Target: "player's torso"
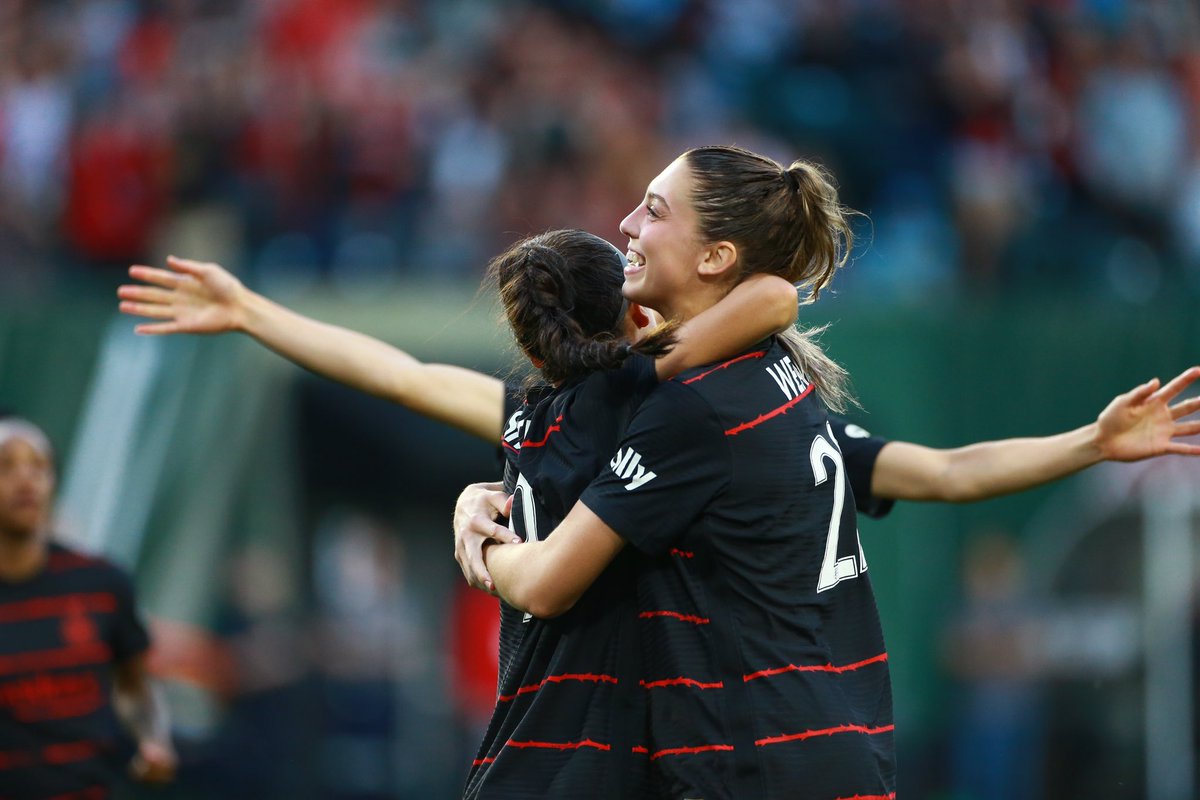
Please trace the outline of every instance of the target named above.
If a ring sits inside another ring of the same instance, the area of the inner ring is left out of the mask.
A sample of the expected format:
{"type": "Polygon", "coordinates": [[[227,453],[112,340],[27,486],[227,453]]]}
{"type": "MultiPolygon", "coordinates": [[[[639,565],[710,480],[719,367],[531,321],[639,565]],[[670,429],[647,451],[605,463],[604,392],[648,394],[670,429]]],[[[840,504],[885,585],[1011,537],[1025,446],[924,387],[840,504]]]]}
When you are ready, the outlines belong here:
{"type": "MultiPolygon", "coordinates": [[[[552,620],[538,620],[502,603],[499,689],[497,707],[468,781],[468,797],[580,796],[621,798],[639,793],[641,761],[632,760],[632,748],[641,741],[644,713],[636,683],[636,646],[633,553],[624,553],[610,565],[569,612],[552,620]]],[[[629,415],[649,386],[645,370],[630,369],[631,374],[608,380],[597,375],[569,389],[550,393],[524,408],[506,427],[518,435],[506,447],[506,489],[513,493],[512,529],[526,541],[545,537],[564,518],[584,488],[606,464],[629,415]]]]}
{"type": "Polygon", "coordinates": [[[891,701],[885,654],[866,563],[858,541],[854,504],[837,443],[810,384],[784,349],[772,344],[720,369],[698,370],[680,377],[711,408],[712,424],[726,445],[730,476],[672,550],[643,569],[639,583],[639,616],[652,734],[647,746],[663,796],[726,796],[793,797],[788,788],[796,778],[810,779],[811,797],[820,797],[825,774],[833,797],[876,794],[891,774],[891,701]],[[738,784],[737,767],[761,776],[762,783],[738,784]]]}

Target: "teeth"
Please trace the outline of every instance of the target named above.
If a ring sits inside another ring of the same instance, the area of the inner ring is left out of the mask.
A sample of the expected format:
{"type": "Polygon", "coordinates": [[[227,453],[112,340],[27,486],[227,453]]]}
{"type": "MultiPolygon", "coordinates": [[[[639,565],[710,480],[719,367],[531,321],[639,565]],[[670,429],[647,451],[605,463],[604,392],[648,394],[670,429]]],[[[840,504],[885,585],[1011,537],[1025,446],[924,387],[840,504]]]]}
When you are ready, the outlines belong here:
{"type": "Polygon", "coordinates": [[[639,254],[632,251],[627,251],[627,260],[631,266],[643,266],[645,263],[644,258],[639,254]]]}

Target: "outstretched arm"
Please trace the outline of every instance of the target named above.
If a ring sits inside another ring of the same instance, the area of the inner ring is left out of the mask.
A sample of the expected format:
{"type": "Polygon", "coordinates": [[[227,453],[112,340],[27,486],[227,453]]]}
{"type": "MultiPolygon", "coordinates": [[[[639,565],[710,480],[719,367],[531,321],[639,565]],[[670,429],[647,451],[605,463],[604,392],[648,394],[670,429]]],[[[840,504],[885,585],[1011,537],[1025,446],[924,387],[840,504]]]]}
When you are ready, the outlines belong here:
{"type": "Polygon", "coordinates": [[[282,356],[315,373],[364,392],[396,402],[417,413],[455,427],[492,443],[500,440],[504,399],[504,383],[492,376],[455,366],[423,363],[402,350],[368,336],[308,318],[255,293],[219,265],[169,257],[166,270],[144,266],[131,266],[129,275],[143,284],[120,286],[118,293],[122,313],[161,320],[136,326],[136,333],[158,335],[179,333],[214,334],[236,331],[246,333],[282,356]]]}
{"type": "Polygon", "coordinates": [[[660,380],[666,380],[689,368],[731,357],[769,336],[787,329],[795,323],[799,311],[795,286],[775,275],[755,274],[745,279],[720,301],[681,325],[677,334],[677,344],[669,353],[656,360],[656,371],[660,380]]]}
{"type": "Polygon", "coordinates": [[[1114,398],[1094,422],[1072,431],[1048,437],[1020,438],[974,444],[954,449],[936,449],[904,442],[890,442],[880,451],[872,473],[872,493],[880,498],[958,502],[973,502],[1024,490],[1074,473],[1103,460],[1135,461],[1166,454],[1200,455],[1200,445],[1184,442],[1179,439],[1200,433],[1200,421],[1179,421],[1200,409],[1200,396],[1170,405],[1173,399],[1200,377],[1200,367],[1192,367],[1161,387],[1157,378],[1114,398]]]}

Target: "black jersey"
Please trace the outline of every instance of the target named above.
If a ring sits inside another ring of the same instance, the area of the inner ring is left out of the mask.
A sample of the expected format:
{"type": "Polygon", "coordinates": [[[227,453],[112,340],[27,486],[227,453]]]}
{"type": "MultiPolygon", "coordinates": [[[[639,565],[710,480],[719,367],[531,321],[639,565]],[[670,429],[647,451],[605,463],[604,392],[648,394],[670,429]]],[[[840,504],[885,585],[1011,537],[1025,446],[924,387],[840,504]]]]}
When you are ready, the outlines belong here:
{"type": "Polygon", "coordinates": [[[30,580],[13,583],[0,580],[0,797],[13,800],[60,797],[105,798],[116,773],[114,757],[119,730],[111,705],[112,665],[146,650],[148,637],[135,612],[131,585],[125,574],[107,562],[52,544],[45,569],[30,580]]]}
{"type": "MultiPolygon", "coordinates": [[[[537,619],[502,603],[498,703],[467,780],[467,798],[610,798],[617,800],[641,796],[646,762],[632,753],[644,740],[643,691],[637,682],[637,630],[634,561],[641,557],[632,550],[619,555],[567,613],[550,620],[537,619]]],[[[526,541],[545,537],[562,521],[589,482],[604,468],[634,409],[657,384],[652,360],[634,356],[619,370],[597,373],[564,389],[536,391],[509,416],[505,429],[506,487],[513,495],[512,528],[526,541]]]]}
{"type": "Polygon", "coordinates": [[[725,798],[885,798],[894,796],[893,719],[887,658],[865,558],[858,540],[855,507],[839,442],[811,386],[776,340],[721,365],[694,370],[658,387],[639,408],[606,471],[582,494],[582,502],[654,562],[639,572],[638,596],[643,684],[649,711],[649,736],[642,749],[651,767],[655,797],[725,798]]]}

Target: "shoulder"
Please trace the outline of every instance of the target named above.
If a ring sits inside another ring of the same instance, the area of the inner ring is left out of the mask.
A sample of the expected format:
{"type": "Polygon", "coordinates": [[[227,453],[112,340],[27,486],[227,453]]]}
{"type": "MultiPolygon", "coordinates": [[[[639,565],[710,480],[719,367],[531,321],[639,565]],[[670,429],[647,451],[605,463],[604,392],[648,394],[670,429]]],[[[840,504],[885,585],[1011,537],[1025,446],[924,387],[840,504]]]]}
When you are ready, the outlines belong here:
{"type": "Polygon", "coordinates": [[[127,588],[132,586],[131,578],[126,570],[100,555],[87,552],[53,541],[49,548],[49,556],[47,564],[47,572],[51,574],[68,574],[87,575],[90,579],[102,581],[111,586],[127,588]]]}

